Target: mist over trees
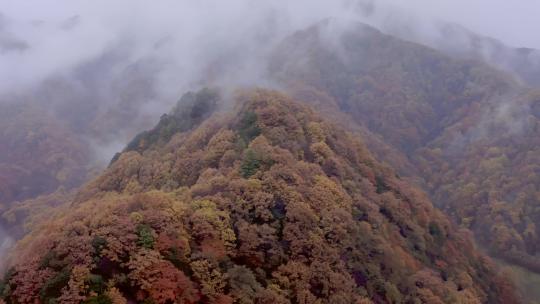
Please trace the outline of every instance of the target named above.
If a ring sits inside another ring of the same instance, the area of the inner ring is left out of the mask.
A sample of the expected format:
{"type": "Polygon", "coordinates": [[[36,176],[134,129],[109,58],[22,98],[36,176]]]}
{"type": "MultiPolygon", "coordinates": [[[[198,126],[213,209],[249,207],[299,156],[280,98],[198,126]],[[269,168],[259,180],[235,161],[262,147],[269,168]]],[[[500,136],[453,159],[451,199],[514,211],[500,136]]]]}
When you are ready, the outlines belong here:
{"type": "Polygon", "coordinates": [[[503,15],[508,3],[477,1],[470,8],[485,8],[485,18],[456,12],[468,5],[461,0],[436,6],[426,1],[415,0],[406,5],[394,0],[292,1],[165,1],[151,5],[141,1],[93,1],[9,2],[0,0],[0,267],[5,275],[0,282],[0,297],[4,303],[510,303],[536,303],[540,296],[533,286],[540,280],[539,238],[540,232],[540,52],[533,33],[522,26],[533,22],[534,3],[503,15]]]}
{"type": "MultiPolygon", "coordinates": [[[[232,112],[216,113],[202,123],[195,120],[183,130],[169,136],[170,124],[161,122],[151,131],[135,139],[138,152],[127,149],[100,177],[81,189],[71,208],[25,238],[18,248],[14,263],[4,282],[2,293],[4,301],[26,303],[38,298],[43,302],[55,299],[64,303],[135,301],[194,303],[269,303],[354,303],[424,301],[442,302],[450,298],[459,301],[510,303],[517,300],[506,280],[495,273],[494,266],[474,250],[467,235],[456,231],[442,213],[434,208],[423,193],[395,177],[392,171],[373,159],[363,144],[351,135],[323,121],[310,110],[277,92],[257,90],[236,93],[237,106],[232,112]]],[[[201,102],[215,102],[214,95],[203,91],[196,94],[199,103],[184,108],[180,117],[175,109],[170,117],[181,123],[186,115],[213,113],[210,107],[199,108],[201,102]]]]}

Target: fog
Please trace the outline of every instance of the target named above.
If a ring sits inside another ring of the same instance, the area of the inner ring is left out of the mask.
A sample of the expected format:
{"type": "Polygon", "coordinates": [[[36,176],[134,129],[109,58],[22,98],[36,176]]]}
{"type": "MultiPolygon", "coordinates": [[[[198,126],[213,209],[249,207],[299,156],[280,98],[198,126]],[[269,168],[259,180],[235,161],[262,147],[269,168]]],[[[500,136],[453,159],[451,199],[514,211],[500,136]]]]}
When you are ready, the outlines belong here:
{"type": "Polygon", "coordinates": [[[498,39],[513,47],[521,47],[540,48],[540,37],[535,33],[540,27],[538,16],[540,12],[540,2],[532,0],[509,1],[501,0],[444,0],[440,1],[418,0],[402,1],[398,0],[373,1],[383,3],[396,8],[398,14],[394,14],[393,18],[403,18],[403,12],[408,12],[408,18],[427,19],[457,23],[477,33],[498,39]]]}
{"type": "MultiPolygon", "coordinates": [[[[428,45],[460,56],[481,58],[512,73],[525,83],[539,82],[540,55],[525,58],[495,40],[477,38],[475,34],[491,36],[510,45],[536,47],[536,32],[523,27],[534,25],[534,13],[540,5],[531,1],[518,3],[523,7],[509,8],[510,4],[502,1],[439,1],[415,0],[406,2],[398,0],[319,0],[268,0],[256,1],[244,0],[160,1],[124,0],[108,1],[36,0],[22,1],[0,0],[0,104],[37,104],[75,139],[81,142],[81,149],[90,154],[88,162],[80,165],[101,169],[138,133],[153,126],[162,114],[168,112],[184,92],[206,86],[229,88],[244,86],[280,87],[267,73],[269,56],[288,35],[330,18],[333,24],[322,33],[325,46],[340,53],[340,32],[359,22],[367,23],[387,33],[428,45]],[[534,58],[538,58],[538,65],[532,64],[534,58]]],[[[523,121],[527,111],[514,111],[513,105],[503,103],[500,110],[487,114],[479,125],[479,130],[492,124],[492,116],[517,134],[524,129],[523,121]]],[[[301,62],[305,50],[297,49],[295,54],[301,62]]]]}
{"type": "MultiPolygon", "coordinates": [[[[40,104],[85,139],[98,161],[105,163],[136,133],[153,125],[161,114],[168,111],[183,92],[207,85],[216,85],[229,87],[246,85],[277,86],[266,74],[267,56],[283,38],[294,32],[326,19],[337,20],[336,32],[354,22],[365,22],[391,34],[437,47],[461,50],[470,48],[467,30],[449,40],[440,25],[458,24],[473,32],[494,38],[514,47],[540,48],[540,36],[536,33],[540,26],[540,2],[529,0],[511,1],[495,0],[378,0],[237,0],[159,1],[125,0],[0,0],[0,104],[29,102],[40,104]]],[[[493,58],[493,45],[489,44],[479,54],[504,66],[507,58],[493,58]]],[[[7,241],[0,230],[0,261],[7,241]]],[[[335,41],[332,36],[339,34],[330,32],[325,37],[330,45],[335,41]]],[[[500,113],[507,113],[503,107],[500,113]]]]}
{"type": "MultiPolygon", "coordinates": [[[[539,38],[532,29],[538,22],[535,17],[540,8],[540,4],[530,1],[511,3],[499,0],[456,1],[344,0],[337,1],[281,0],[270,1],[230,0],[176,1],[168,0],[151,3],[140,0],[93,1],[39,0],[22,1],[0,0],[0,102],[32,102],[47,105],[47,110],[62,119],[74,130],[85,137],[99,159],[107,160],[137,132],[151,126],[161,114],[167,111],[183,92],[207,85],[230,87],[248,85],[277,86],[266,74],[268,54],[284,37],[322,20],[331,18],[344,27],[354,22],[365,22],[391,34],[469,57],[481,57],[532,83],[539,80],[535,72],[540,64],[540,53],[532,53],[526,58],[494,40],[477,40],[475,33],[490,36],[514,46],[540,47],[539,38]]],[[[330,46],[336,41],[332,38],[340,30],[339,26],[325,36],[330,46]]]]}
{"type": "Polygon", "coordinates": [[[6,257],[8,256],[8,252],[10,248],[14,245],[14,241],[12,237],[8,235],[4,229],[0,227],[0,272],[2,272],[6,269],[4,269],[5,265],[4,264],[6,261],[6,257]]]}
{"type": "Polygon", "coordinates": [[[228,87],[251,85],[273,86],[264,74],[267,55],[282,38],[291,33],[327,18],[343,20],[358,20],[357,3],[353,1],[323,1],[316,3],[309,1],[264,1],[234,0],[225,2],[214,0],[196,1],[162,1],[150,4],[145,1],[56,1],[1,1],[0,8],[0,101],[15,103],[28,100],[47,105],[48,111],[65,121],[88,141],[99,159],[107,161],[113,156],[111,152],[122,146],[138,132],[151,126],[163,112],[167,112],[183,92],[207,85],[216,85],[228,87]]]}
{"type": "Polygon", "coordinates": [[[232,57],[236,66],[234,74],[223,78],[240,82],[258,82],[263,80],[257,67],[266,51],[284,35],[329,17],[352,20],[361,20],[383,28],[415,28],[415,31],[428,32],[432,20],[454,22],[481,34],[491,36],[514,46],[540,47],[540,39],[533,29],[540,27],[537,15],[540,10],[540,3],[533,1],[510,2],[501,0],[449,1],[414,0],[410,1],[392,0],[369,1],[365,0],[317,1],[296,0],[256,1],[243,0],[163,1],[156,2],[119,0],[111,1],[99,0],[95,1],[39,0],[21,1],[1,0],[0,6],[0,92],[12,90],[41,81],[53,74],[65,72],[112,49],[121,47],[126,50],[122,56],[126,65],[142,58],[154,57],[158,64],[164,64],[158,77],[162,80],[158,92],[170,97],[201,78],[210,64],[226,56],[232,57]],[[371,11],[371,15],[366,16],[366,9],[371,11]]]}
{"type": "Polygon", "coordinates": [[[540,23],[535,17],[540,10],[540,4],[530,0],[513,3],[500,0],[454,1],[347,0],[331,1],[288,0],[260,1],[241,0],[163,1],[151,3],[140,0],[93,1],[41,0],[20,1],[0,0],[0,103],[28,101],[48,106],[47,110],[67,123],[71,129],[85,137],[99,160],[106,161],[136,133],[151,126],[161,114],[167,111],[183,92],[207,85],[230,87],[253,85],[272,87],[277,86],[266,74],[268,53],[287,35],[329,18],[340,24],[324,37],[332,46],[339,30],[354,22],[364,22],[397,36],[470,57],[480,57],[515,74],[525,82],[540,82],[537,71],[540,66],[540,53],[528,54],[526,58],[494,40],[478,40],[474,33],[490,36],[513,46],[540,47],[540,41],[533,28],[540,23]]]}
{"type": "MultiPolygon", "coordinates": [[[[243,55],[237,70],[247,69],[254,72],[253,64],[258,62],[256,57],[262,54],[281,36],[292,30],[302,28],[327,17],[347,16],[350,5],[342,1],[328,1],[317,4],[307,1],[297,1],[291,4],[286,1],[259,1],[235,0],[226,2],[211,0],[193,2],[183,1],[161,1],[150,5],[145,1],[56,1],[39,1],[5,1],[0,7],[0,11],[3,15],[1,29],[4,40],[17,41],[21,47],[4,47],[1,56],[0,90],[9,90],[42,80],[51,74],[63,72],[114,48],[125,48],[126,63],[150,57],[165,65],[159,77],[179,84],[176,89],[164,84],[159,91],[166,93],[170,90],[178,91],[188,81],[196,81],[208,65],[224,56],[243,55]]],[[[238,73],[234,75],[240,83],[243,79],[253,81],[254,75],[243,77],[246,73],[238,73]]]]}

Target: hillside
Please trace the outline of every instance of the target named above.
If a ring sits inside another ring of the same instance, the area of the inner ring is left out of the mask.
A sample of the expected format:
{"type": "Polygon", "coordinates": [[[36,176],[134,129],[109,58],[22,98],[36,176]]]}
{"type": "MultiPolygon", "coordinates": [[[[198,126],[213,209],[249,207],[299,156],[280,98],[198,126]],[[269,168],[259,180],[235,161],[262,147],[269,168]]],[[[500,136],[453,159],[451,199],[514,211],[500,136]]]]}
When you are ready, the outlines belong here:
{"type": "Polygon", "coordinates": [[[429,44],[443,52],[462,58],[481,60],[487,63],[505,71],[517,77],[523,84],[533,87],[540,87],[540,50],[529,48],[516,48],[508,46],[501,42],[495,39],[477,34],[463,27],[456,24],[442,24],[439,26],[440,36],[429,44]]]}
{"type": "MultiPolygon", "coordinates": [[[[18,239],[29,231],[31,226],[40,219],[46,219],[54,207],[58,206],[67,201],[75,189],[89,178],[94,164],[86,142],[69,127],[51,115],[42,107],[37,104],[22,102],[0,104],[0,232],[0,244],[6,242],[9,238],[18,239]]],[[[0,250],[0,267],[4,264],[2,250],[0,250]]]]}
{"type": "MultiPolygon", "coordinates": [[[[158,103],[152,80],[155,74],[155,67],[146,60],[129,63],[122,49],[113,49],[81,63],[71,71],[52,75],[41,82],[24,90],[0,93],[0,231],[7,231],[8,237],[18,239],[25,235],[39,218],[45,219],[73,195],[73,191],[94,176],[105,167],[113,154],[141,129],[151,126],[158,114],[141,109],[151,101],[158,103]]],[[[7,236],[0,235],[0,245],[7,236]]],[[[0,250],[0,269],[3,262],[0,250]]]]}
{"type": "Polygon", "coordinates": [[[42,108],[26,104],[0,105],[0,146],[2,150],[0,157],[0,202],[6,204],[19,200],[24,200],[41,194],[54,192],[60,186],[67,188],[78,186],[85,177],[89,161],[89,156],[80,138],[59,122],[44,113],[42,108]]]}
{"type": "Polygon", "coordinates": [[[436,138],[440,133],[475,109],[481,103],[513,89],[515,85],[509,76],[476,62],[464,61],[451,58],[433,49],[386,35],[374,28],[361,24],[343,30],[342,34],[331,20],[296,33],[285,40],[276,51],[270,67],[275,78],[287,83],[301,83],[322,91],[334,99],[340,110],[349,114],[359,123],[375,133],[380,134],[386,142],[408,154],[436,138]]]}
{"type": "Polygon", "coordinates": [[[80,303],[124,303],[136,301],[146,303],[421,303],[512,303],[516,300],[507,281],[496,273],[490,261],[475,250],[466,233],[458,231],[421,191],[397,177],[393,171],[375,160],[357,137],[325,121],[308,108],[277,92],[264,90],[241,91],[231,96],[221,96],[214,90],[187,94],[171,113],[164,116],[155,128],[138,136],[112,163],[105,172],[80,190],[70,207],[21,241],[0,290],[5,303],[80,303]],[[225,104],[234,104],[232,111],[217,110],[225,104]]]}
{"type": "Polygon", "coordinates": [[[276,50],[271,67],[272,75],[288,86],[291,93],[309,102],[309,96],[324,96],[334,107],[330,108],[314,103],[317,108],[330,112],[337,111],[348,117],[350,123],[358,125],[378,137],[383,144],[373,145],[366,141],[377,157],[398,169],[399,173],[415,181],[429,192],[435,203],[450,214],[455,222],[474,231],[480,243],[488,248],[493,255],[538,272],[537,246],[540,229],[537,225],[540,181],[538,151],[540,98],[538,92],[519,86],[511,76],[477,61],[456,59],[424,46],[398,39],[362,24],[346,30],[336,37],[333,23],[329,21],[292,35],[276,50]]]}
{"type": "Polygon", "coordinates": [[[480,114],[473,115],[457,123],[426,147],[418,151],[416,162],[426,178],[428,185],[432,190],[435,199],[446,212],[454,217],[461,225],[477,232],[478,239],[489,246],[492,254],[532,271],[540,273],[539,243],[540,201],[540,112],[540,92],[527,92],[513,97],[511,103],[495,103],[480,114]]]}

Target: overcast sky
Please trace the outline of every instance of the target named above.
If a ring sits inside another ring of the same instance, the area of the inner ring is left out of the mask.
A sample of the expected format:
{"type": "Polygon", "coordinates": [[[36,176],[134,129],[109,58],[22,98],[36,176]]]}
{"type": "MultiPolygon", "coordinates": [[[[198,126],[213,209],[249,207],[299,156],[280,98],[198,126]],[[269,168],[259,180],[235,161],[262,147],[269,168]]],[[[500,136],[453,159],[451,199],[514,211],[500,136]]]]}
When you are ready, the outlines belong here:
{"type": "Polygon", "coordinates": [[[440,19],[458,23],[476,32],[499,39],[510,45],[518,47],[525,47],[540,48],[540,0],[383,0],[401,8],[406,11],[413,11],[421,15],[440,19]]]}
{"type": "MultiPolygon", "coordinates": [[[[183,75],[197,73],[202,64],[223,54],[233,54],[241,50],[248,50],[242,69],[249,69],[277,39],[291,31],[301,29],[328,16],[355,20],[359,10],[353,11],[354,3],[373,1],[385,23],[397,19],[425,25],[427,20],[436,19],[458,23],[479,33],[497,38],[511,45],[540,48],[540,0],[293,0],[163,0],[159,1],[141,0],[0,0],[0,92],[37,81],[91,59],[115,45],[130,49],[126,55],[136,59],[159,51],[159,57],[169,59],[168,65],[178,67],[165,74],[167,78],[178,77],[178,71],[183,71],[183,75]]],[[[239,73],[236,77],[243,75],[255,76],[249,73],[239,73]]]]}
{"type": "MultiPolygon", "coordinates": [[[[536,0],[373,0],[377,2],[387,2],[399,7],[406,11],[413,11],[425,16],[430,16],[459,23],[476,31],[505,41],[515,46],[524,46],[540,48],[540,1],[536,0]]],[[[92,15],[96,17],[106,15],[113,15],[124,16],[143,13],[137,11],[146,6],[162,7],[173,6],[177,7],[186,6],[208,6],[208,11],[222,10],[224,14],[229,14],[235,10],[240,9],[237,4],[245,5],[248,1],[218,1],[200,0],[196,1],[180,0],[173,5],[168,1],[161,1],[168,5],[157,5],[156,1],[145,1],[135,0],[131,1],[119,0],[101,1],[69,0],[0,0],[0,10],[5,14],[19,19],[36,20],[61,19],[71,14],[92,15]]],[[[282,1],[252,0],[254,5],[265,7],[276,5],[288,6],[290,10],[303,15],[321,15],[321,7],[328,11],[328,15],[337,11],[328,8],[332,5],[339,6],[342,1],[328,0],[318,0],[306,1],[300,0],[282,1]]],[[[157,11],[150,9],[148,13],[157,11]]]]}

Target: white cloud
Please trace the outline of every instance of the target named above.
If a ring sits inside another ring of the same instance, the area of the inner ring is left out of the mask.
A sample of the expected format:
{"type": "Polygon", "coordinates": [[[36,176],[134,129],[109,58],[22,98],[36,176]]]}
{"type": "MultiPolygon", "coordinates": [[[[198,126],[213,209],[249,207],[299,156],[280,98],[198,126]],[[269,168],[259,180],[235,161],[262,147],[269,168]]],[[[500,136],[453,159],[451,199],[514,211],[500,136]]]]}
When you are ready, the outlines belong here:
{"type": "MultiPolygon", "coordinates": [[[[0,53],[0,91],[41,80],[49,75],[64,71],[103,52],[111,46],[129,42],[129,53],[133,60],[147,56],[155,56],[166,61],[169,68],[184,76],[196,74],[209,61],[223,55],[249,51],[243,55],[259,55],[281,36],[293,30],[300,29],[327,17],[344,17],[351,14],[347,8],[346,1],[287,1],[283,0],[267,1],[233,0],[227,1],[213,0],[191,1],[183,0],[179,1],[167,0],[157,1],[127,0],[105,1],[32,0],[24,1],[0,0],[0,11],[5,17],[5,26],[0,31],[8,32],[30,46],[27,50],[0,53]],[[68,27],[64,25],[74,18],[78,21],[68,27]]],[[[246,62],[256,61],[256,56],[248,56],[246,62]]]]}
{"type": "MultiPolygon", "coordinates": [[[[192,81],[208,61],[222,56],[242,52],[243,69],[254,71],[253,65],[270,45],[283,35],[329,17],[357,18],[358,11],[352,8],[360,2],[367,3],[371,0],[292,0],[201,0],[197,1],[179,0],[144,1],[140,0],[28,0],[22,1],[0,0],[0,12],[4,17],[4,27],[0,26],[0,39],[3,32],[27,44],[28,49],[0,52],[0,91],[11,90],[43,79],[52,74],[65,71],[98,55],[114,45],[129,43],[129,55],[134,60],[146,56],[156,56],[167,62],[168,69],[159,77],[182,81],[189,74],[192,81]],[[64,25],[75,19],[71,26],[64,25]]],[[[371,23],[392,22],[401,26],[405,24],[419,26],[423,23],[417,20],[442,19],[460,23],[477,31],[520,46],[540,47],[540,41],[535,29],[540,28],[537,16],[540,11],[540,2],[531,0],[506,1],[500,0],[372,0],[376,7],[386,7],[378,12],[378,20],[370,18],[371,23]]],[[[257,76],[247,73],[249,80],[257,76]]]]}
{"type": "Polygon", "coordinates": [[[534,0],[517,0],[513,1],[503,0],[378,0],[375,2],[389,4],[398,8],[402,11],[407,11],[413,13],[415,18],[422,17],[429,17],[435,19],[453,22],[460,24],[472,30],[481,34],[496,38],[510,45],[517,47],[525,47],[540,48],[540,37],[537,33],[540,28],[540,20],[538,17],[540,13],[540,1],[534,0]]]}

